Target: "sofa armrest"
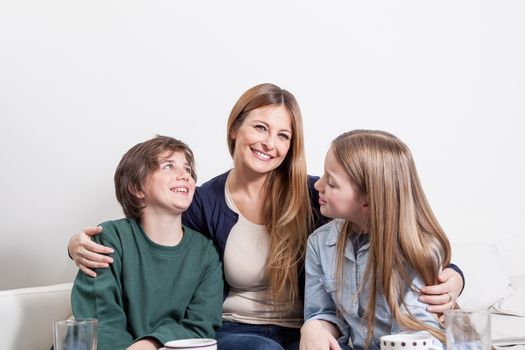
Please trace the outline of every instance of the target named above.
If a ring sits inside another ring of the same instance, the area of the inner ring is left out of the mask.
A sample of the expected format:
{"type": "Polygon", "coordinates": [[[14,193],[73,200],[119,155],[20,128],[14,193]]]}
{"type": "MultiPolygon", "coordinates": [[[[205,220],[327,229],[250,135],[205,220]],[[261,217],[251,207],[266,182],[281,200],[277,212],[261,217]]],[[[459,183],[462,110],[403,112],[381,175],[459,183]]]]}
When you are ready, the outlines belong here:
{"type": "Polygon", "coordinates": [[[52,344],[52,322],[56,320],[60,320],[68,318],[72,313],[70,299],[72,283],[66,283],[47,286],[0,291],[0,328],[2,331],[2,337],[0,337],[0,349],[23,349],[48,350],[52,344]]]}

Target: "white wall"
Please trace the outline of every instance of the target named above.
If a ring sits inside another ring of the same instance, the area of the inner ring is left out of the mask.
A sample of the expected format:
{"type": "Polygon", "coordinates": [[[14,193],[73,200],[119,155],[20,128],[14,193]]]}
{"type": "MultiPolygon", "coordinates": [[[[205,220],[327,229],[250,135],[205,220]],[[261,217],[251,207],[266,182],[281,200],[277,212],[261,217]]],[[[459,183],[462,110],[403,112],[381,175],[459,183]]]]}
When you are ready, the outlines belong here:
{"type": "Polygon", "coordinates": [[[525,115],[525,1],[320,1],[136,1],[6,0],[0,2],[0,184],[1,202],[0,289],[70,281],[76,270],[65,254],[67,239],[85,226],[122,216],[113,194],[112,176],[118,160],[129,147],[158,133],[175,136],[188,142],[195,151],[198,164],[199,184],[231,166],[225,142],[225,124],[230,108],[243,91],[260,82],[273,82],[291,91],[299,99],[304,115],[309,172],[319,175],[327,145],[338,133],[355,128],[383,128],[403,138],[413,151],[428,198],[452,241],[481,240],[498,242],[512,271],[525,273],[525,261],[520,251],[525,251],[525,186],[523,119],[525,115]]]}

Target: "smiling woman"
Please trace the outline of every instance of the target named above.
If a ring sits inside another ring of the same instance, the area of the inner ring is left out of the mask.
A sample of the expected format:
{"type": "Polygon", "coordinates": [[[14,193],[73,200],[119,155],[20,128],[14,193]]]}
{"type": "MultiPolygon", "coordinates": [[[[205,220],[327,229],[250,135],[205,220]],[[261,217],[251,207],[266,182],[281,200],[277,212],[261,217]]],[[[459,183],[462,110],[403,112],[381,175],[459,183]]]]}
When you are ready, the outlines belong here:
{"type": "Polygon", "coordinates": [[[245,170],[247,170],[263,174],[268,173],[278,167],[285,158],[289,149],[292,137],[291,122],[291,117],[284,105],[276,106],[272,105],[258,108],[251,111],[243,118],[237,119],[231,127],[230,136],[235,143],[233,156],[234,162],[240,166],[244,164],[250,168],[245,170]]]}

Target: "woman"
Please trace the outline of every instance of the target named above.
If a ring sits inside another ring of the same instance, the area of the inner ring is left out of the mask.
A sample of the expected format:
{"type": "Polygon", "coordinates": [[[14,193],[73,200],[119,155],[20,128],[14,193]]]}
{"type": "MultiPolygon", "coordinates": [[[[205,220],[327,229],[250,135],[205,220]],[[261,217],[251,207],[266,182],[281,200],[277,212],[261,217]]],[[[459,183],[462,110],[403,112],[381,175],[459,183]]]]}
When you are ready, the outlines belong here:
{"type": "MultiPolygon", "coordinates": [[[[272,84],[260,84],[246,91],[235,104],[228,120],[227,141],[234,163],[233,169],[214,178],[196,189],[193,203],[183,215],[183,222],[189,227],[212,237],[223,261],[226,285],[222,327],[217,332],[219,348],[223,350],[249,349],[297,349],[299,339],[299,330],[303,321],[302,300],[304,280],[303,267],[307,235],[325,221],[319,214],[318,196],[313,186],[317,178],[307,175],[304,149],[302,119],[298,103],[292,94],[272,84]]],[[[90,241],[90,236],[100,232],[100,228],[89,228],[71,238],[68,249],[75,262],[83,272],[94,276],[93,268],[104,268],[112,261],[104,254],[110,251],[90,241]]],[[[429,311],[442,312],[450,307],[464,285],[460,274],[447,268],[441,276],[441,281],[448,281],[423,291],[430,294],[423,301],[433,305],[429,311]]]]}

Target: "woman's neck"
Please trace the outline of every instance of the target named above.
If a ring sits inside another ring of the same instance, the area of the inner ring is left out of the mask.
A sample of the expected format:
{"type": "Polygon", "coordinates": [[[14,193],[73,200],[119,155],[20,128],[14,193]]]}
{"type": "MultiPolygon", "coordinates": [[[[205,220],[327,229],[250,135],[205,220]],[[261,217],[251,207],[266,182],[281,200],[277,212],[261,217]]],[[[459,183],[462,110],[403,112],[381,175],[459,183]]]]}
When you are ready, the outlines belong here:
{"type": "Polygon", "coordinates": [[[228,175],[228,185],[231,193],[243,193],[247,196],[253,198],[260,198],[264,192],[266,181],[268,174],[262,174],[246,171],[239,168],[233,168],[228,175]]]}
{"type": "Polygon", "coordinates": [[[264,204],[266,201],[266,181],[269,174],[258,174],[251,172],[244,172],[239,169],[235,168],[228,174],[227,183],[231,198],[242,215],[251,222],[257,224],[265,224],[264,213],[264,204]]]}
{"type": "Polygon", "coordinates": [[[154,242],[160,245],[167,246],[175,246],[182,240],[183,234],[181,215],[159,215],[156,213],[145,213],[140,220],[144,233],[154,242]]]}

